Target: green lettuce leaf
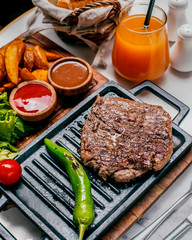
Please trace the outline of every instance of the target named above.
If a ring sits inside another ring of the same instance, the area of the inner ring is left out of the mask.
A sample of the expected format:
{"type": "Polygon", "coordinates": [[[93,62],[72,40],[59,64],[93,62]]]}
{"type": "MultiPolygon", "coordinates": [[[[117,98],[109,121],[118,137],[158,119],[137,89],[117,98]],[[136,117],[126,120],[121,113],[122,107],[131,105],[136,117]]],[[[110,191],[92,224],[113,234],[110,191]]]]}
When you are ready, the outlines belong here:
{"type": "Polygon", "coordinates": [[[11,109],[10,105],[8,101],[7,92],[2,92],[0,95],[0,109],[11,109]]]}
{"type": "Polygon", "coordinates": [[[18,155],[19,149],[15,147],[7,142],[3,141],[0,141],[0,161],[4,159],[13,159],[18,155]]]}
{"type": "Polygon", "coordinates": [[[0,140],[5,141],[9,143],[15,143],[15,141],[22,138],[31,132],[34,128],[33,128],[29,126],[20,119],[17,115],[16,111],[12,110],[10,106],[8,101],[7,92],[2,92],[4,93],[0,93],[0,140]]]}
{"type": "Polygon", "coordinates": [[[19,152],[20,150],[7,142],[4,141],[0,141],[0,149],[8,149],[13,152],[19,152]]]}
{"type": "Polygon", "coordinates": [[[25,124],[23,122],[18,116],[15,123],[15,127],[14,131],[16,135],[20,138],[20,137],[24,137],[25,136],[27,131],[26,130],[25,124]]]}
{"type": "Polygon", "coordinates": [[[7,149],[3,149],[1,150],[0,148],[0,161],[6,159],[14,159],[18,154],[18,152],[11,152],[11,151],[7,149]]]}
{"type": "Polygon", "coordinates": [[[0,140],[6,141],[10,143],[14,143],[15,141],[14,132],[15,124],[17,116],[16,117],[16,112],[12,110],[0,109],[0,127],[1,131],[0,132],[0,140]]]}
{"type": "Polygon", "coordinates": [[[31,132],[34,128],[29,126],[22,120],[18,117],[16,111],[12,110],[8,101],[8,99],[7,92],[1,92],[0,95],[0,160],[6,159],[9,158],[14,159],[18,154],[19,149],[13,146],[12,144],[14,144],[16,140],[18,140],[24,137],[31,132]]]}

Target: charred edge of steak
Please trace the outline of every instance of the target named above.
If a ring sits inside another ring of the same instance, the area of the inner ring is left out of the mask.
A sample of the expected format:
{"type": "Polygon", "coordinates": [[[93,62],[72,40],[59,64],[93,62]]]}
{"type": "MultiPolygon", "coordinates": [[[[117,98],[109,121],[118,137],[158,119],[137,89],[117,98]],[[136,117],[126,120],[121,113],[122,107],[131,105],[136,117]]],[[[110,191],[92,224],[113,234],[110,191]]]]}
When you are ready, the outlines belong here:
{"type": "Polygon", "coordinates": [[[129,182],[131,179],[136,178],[151,170],[157,171],[163,168],[169,160],[173,152],[172,133],[172,123],[170,115],[160,106],[159,106],[136,102],[131,100],[118,97],[111,97],[103,98],[98,95],[96,100],[92,107],[91,113],[89,113],[82,130],[80,152],[83,163],[97,171],[99,176],[106,181],[109,177],[113,178],[118,182],[129,182]]]}

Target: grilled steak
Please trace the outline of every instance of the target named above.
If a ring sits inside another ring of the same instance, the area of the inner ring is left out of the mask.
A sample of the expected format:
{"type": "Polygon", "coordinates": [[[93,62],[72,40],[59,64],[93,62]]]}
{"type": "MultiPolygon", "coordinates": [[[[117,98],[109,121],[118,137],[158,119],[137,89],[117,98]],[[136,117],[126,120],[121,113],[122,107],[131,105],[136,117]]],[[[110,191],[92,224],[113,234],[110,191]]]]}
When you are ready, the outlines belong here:
{"type": "Polygon", "coordinates": [[[128,182],[132,179],[140,176],[148,171],[153,170],[157,171],[163,168],[167,163],[169,161],[173,151],[172,134],[172,123],[170,115],[160,106],[141,103],[119,97],[111,97],[103,98],[98,95],[96,100],[92,107],[92,110],[89,114],[84,124],[81,136],[81,144],[80,151],[82,160],[84,164],[93,168],[98,174],[105,181],[110,177],[114,179],[118,182],[128,182]]]}

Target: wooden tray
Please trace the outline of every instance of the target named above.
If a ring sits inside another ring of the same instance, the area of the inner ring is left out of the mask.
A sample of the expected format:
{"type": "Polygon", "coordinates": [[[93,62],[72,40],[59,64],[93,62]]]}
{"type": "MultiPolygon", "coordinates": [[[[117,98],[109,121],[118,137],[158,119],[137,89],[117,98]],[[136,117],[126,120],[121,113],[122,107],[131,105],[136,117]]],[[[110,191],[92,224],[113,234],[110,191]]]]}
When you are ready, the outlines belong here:
{"type": "MultiPolygon", "coordinates": [[[[93,80],[91,86],[90,86],[88,91],[82,96],[81,95],[78,99],[70,98],[58,97],[57,105],[54,112],[53,113],[48,119],[48,125],[47,122],[47,118],[44,123],[43,121],[40,125],[40,130],[38,131],[33,135],[26,138],[22,141],[17,143],[17,148],[21,149],[34,139],[46,129],[59,119],[76,105],[80,101],[85,98],[101,86],[106,82],[109,80],[106,78],[98,72],[93,69],[93,80]]],[[[57,53],[64,57],[71,56],[73,55],[71,54],[62,48],[57,45],[53,42],[41,34],[40,33],[36,33],[28,40],[27,45],[32,46],[39,44],[38,45],[47,50],[50,51],[57,53]]],[[[22,34],[19,38],[23,39],[22,34]]]]}
{"type": "MultiPolygon", "coordinates": [[[[143,197],[138,201],[132,209],[125,214],[122,218],[102,239],[105,240],[109,240],[107,239],[113,240],[118,239],[127,229],[131,227],[133,223],[137,221],[154,202],[162,195],[181,174],[185,171],[192,161],[192,148],[174,167],[168,174],[164,177],[143,197]]],[[[46,129],[68,112],[74,106],[82,99],[77,99],[72,105],[68,103],[68,99],[61,99],[59,98],[56,109],[53,113],[48,119],[48,121],[42,123],[38,131],[33,135],[29,136],[22,141],[18,142],[17,146],[21,149],[34,139],[46,129]]],[[[29,45],[37,44],[41,46],[46,49],[56,52],[64,56],[71,56],[71,54],[63,49],[44,36],[38,33],[33,36],[30,41],[29,45]]],[[[93,69],[93,81],[91,86],[89,90],[82,98],[86,97],[97,89],[106,82],[109,80],[98,72],[93,69]]],[[[19,37],[22,38],[22,36],[19,37]]]]}

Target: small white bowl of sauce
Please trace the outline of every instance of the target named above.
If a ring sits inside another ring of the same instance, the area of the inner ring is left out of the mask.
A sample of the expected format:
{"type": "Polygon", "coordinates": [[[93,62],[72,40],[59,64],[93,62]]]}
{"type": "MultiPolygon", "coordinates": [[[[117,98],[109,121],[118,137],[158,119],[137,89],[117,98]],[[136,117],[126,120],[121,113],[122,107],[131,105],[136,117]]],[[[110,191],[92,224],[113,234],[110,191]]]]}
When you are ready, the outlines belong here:
{"type": "Polygon", "coordinates": [[[70,96],[79,94],[85,92],[91,84],[93,76],[92,68],[91,67],[87,62],[80,58],[74,57],[63,57],[56,61],[52,64],[48,71],[48,79],[51,84],[59,94],[66,96],[70,96]]]}
{"type": "Polygon", "coordinates": [[[20,83],[17,87],[13,89],[10,95],[9,100],[12,109],[16,111],[18,116],[21,118],[26,121],[31,121],[33,122],[42,120],[49,116],[53,111],[55,108],[57,100],[57,96],[54,88],[48,83],[41,80],[33,80],[31,81],[27,81],[20,83]]]}

